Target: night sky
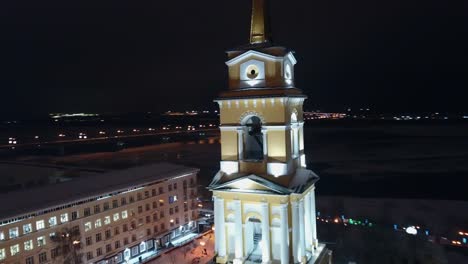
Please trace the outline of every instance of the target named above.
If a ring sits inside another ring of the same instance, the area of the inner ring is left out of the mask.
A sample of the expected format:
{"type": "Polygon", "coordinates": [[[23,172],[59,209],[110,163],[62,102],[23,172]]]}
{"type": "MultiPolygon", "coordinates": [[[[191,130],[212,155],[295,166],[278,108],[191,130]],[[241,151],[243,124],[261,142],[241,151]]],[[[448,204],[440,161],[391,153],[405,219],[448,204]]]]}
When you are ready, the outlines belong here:
{"type": "MultiPolygon", "coordinates": [[[[125,112],[177,110],[215,106],[212,100],[219,92],[227,87],[226,59],[225,50],[248,43],[250,15],[250,0],[160,1],[9,1],[0,2],[0,116],[28,116],[51,112],[125,112]]],[[[296,83],[309,97],[307,108],[342,111],[348,107],[369,107],[382,111],[468,111],[466,100],[468,84],[468,2],[461,0],[357,0],[299,1],[273,0],[270,7],[274,42],[297,51],[296,83]]]]}

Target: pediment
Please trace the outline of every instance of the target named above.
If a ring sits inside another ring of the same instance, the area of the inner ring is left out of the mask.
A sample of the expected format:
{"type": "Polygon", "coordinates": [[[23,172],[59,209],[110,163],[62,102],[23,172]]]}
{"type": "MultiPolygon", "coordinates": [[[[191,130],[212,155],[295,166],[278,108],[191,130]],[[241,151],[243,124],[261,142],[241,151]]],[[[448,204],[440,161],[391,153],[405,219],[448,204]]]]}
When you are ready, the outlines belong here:
{"type": "Polygon", "coordinates": [[[261,177],[254,175],[249,175],[226,182],[215,186],[211,186],[211,190],[226,190],[248,192],[272,192],[282,194],[288,194],[292,192],[288,189],[283,187],[273,182],[267,180],[261,177]]]}
{"type": "Polygon", "coordinates": [[[288,58],[290,62],[294,65],[298,62],[297,61],[294,56],[292,52],[288,52],[284,57],[282,56],[276,56],[264,53],[254,50],[250,50],[237,56],[226,62],[226,65],[231,66],[236,64],[242,61],[250,59],[256,59],[274,61],[280,61],[285,59],[283,58],[288,58]]]}

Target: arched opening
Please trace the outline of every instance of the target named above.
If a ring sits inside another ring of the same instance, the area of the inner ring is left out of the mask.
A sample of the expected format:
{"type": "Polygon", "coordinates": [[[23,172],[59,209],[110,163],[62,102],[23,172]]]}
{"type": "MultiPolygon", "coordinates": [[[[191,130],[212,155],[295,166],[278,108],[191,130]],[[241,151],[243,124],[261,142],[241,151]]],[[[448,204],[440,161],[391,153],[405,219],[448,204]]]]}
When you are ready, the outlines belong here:
{"type": "Polygon", "coordinates": [[[262,123],[260,118],[256,116],[252,116],[245,122],[244,127],[244,160],[263,160],[264,156],[263,143],[262,123]]]}
{"type": "Polygon", "coordinates": [[[245,235],[246,242],[247,256],[246,260],[253,262],[262,262],[262,249],[263,249],[261,221],[257,218],[252,217],[247,220],[246,226],[246,237],[245,235]]]}

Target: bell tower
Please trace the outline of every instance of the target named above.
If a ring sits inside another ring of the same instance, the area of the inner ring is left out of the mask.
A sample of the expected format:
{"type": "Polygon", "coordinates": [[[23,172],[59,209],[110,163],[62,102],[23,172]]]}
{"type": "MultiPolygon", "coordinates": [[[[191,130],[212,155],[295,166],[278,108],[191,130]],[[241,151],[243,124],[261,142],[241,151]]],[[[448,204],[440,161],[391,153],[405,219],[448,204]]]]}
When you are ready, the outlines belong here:
{"type": "Polygon", "coordinates": [[[213,192],[215,217],[215,250],[217,254],[216,263],[225,263],[232,261],[239,264],[249,261],[267,263],[331,263],[331,253],[317,240],[315,200],[315,184],[319,178],[316,174],[306,168],[306,158],[304,150],[304,135],[303,104],[307,96],[294,84],[294,67],[297,62],[293,52],[285,47],[276,45],[271,42],[268,30],[266,0],[252,0],[252,14],[249,44],[227,51],[229,83],[228,89],[222,92],[216,100],[220,109],[221,152],[220,171],[216,174],[208,188],[213,192]]]}

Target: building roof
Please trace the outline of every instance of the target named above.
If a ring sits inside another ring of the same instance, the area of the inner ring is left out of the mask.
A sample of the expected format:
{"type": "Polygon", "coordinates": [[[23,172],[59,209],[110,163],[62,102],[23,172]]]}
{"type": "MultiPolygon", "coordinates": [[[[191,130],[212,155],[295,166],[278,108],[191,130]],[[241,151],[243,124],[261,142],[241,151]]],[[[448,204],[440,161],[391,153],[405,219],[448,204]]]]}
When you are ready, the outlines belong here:
{"type": "Polygon", "coordinates": [[[142,186],[159,181],[165,180],[184,175],[198,173],[199,169],[168,163],[159,163],[155,164],[99,174],[84,176],[71,181],[34,188],[0,194],[0,222],[15,217],[21,217],[22,215],[57,207],[89,199],[98,196],[142,186]]]}

